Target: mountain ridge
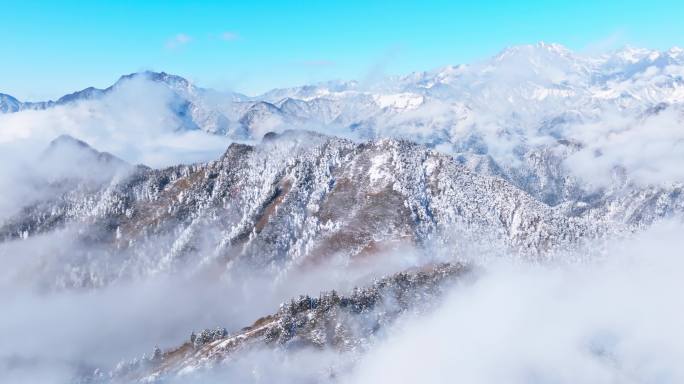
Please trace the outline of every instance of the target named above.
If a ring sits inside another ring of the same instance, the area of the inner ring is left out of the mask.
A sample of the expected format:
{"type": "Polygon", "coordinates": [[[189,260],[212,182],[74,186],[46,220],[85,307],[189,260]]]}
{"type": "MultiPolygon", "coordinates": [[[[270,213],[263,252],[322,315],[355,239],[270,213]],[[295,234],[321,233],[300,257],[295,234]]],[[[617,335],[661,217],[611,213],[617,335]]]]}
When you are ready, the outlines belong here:
{"type": "Polygon", "coordinates": [[[82,260],[75,250],[55,257],[54,262],[72,269],[67,285],[106,285],[116,276],[154,273],[159,270],[195,269],[204,265],[233,266],[240,265],[274,273],[320,263],[334,254],[357,261],[403,246],[415,246],[427,249],[451,244],[462,246],[476,238],[489,238],[530,257],[542,257],[550,251],[607,234],[608,223],[591,223],[583,218],[568,216],[558,209],[548,206],[500,178],[475,174],[450,157],[405,140],[381,139],[361,143],[304,131],[287,131],[279,135],[268,135],[260,145],[232,144],[220,158],[209,163],[171,167],[159,170],[138,167],[94,183],[77,183],[53,197],[24,207],[22,212],[0,224],[0,238],[7,242],[30,236],[50,235],[71,228],[77,229],[74,247],[80,249],[95,246],[104,253],[117,252],[118,262],[108,258],[82,260]],[[87,280],[81,280],[81,269],[89,270],[87,280]]]}

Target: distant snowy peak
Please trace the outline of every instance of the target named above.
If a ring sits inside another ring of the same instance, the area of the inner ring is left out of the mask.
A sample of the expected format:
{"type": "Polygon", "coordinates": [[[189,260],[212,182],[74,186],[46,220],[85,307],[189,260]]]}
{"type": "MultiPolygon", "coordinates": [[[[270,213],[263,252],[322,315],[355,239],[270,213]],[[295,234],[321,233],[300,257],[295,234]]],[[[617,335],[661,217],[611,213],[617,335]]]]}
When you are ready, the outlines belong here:
{"type": "Polygon", "coordinates": [[[288,98],[308,101],[316,98],[327,97],[334,97],[338,94],[343,94],[348,91],[353,91],[358,90],[359,84],[355,81],[330,81],[312,85],[307,85],[289,88],[281,88],[273,89],[253,99],[268,101],[274,103],[281,101],[288,98]]]}
{"type": "Polygon", "coordinates": [[[658,51],[628,46],[624,46],[626,47],[621,48],[606,56],[610,59],[618,60],[624,63],[634,64],[638,62],[647,58],[653,59],[660,55],[658,51]]]}
{"type": "Polygon", "coordinates": [[[661,61],[673,63],[682,63],[681,59],[684,59],[684,49],[675,46],[665,51],[661,51],[641,48],[637,48],[629,46],[626,46],[607,55],[608,58],[621,61],[627,64],[635,64],[641,62],[656,62],[661,61]]]}
{"type": "MultiPolygon", "coordinates": [[[[37,102],[30,102],[22,103],[10,95],[0,94],[0,102],[9,102],[10,98],[15,104],[22,105],[43,105],[47,107],[83,100],[95,99],[103,96],[116,89],[126,82],[133,80],[146,80],[158,83],[163,84],[172,90],[186,95],[193,94],[200,94],[205,91],[214,92],[196,86],[190,81],[180,76],[169,74],[164,72],[144,71],[142,72],[137,72],[121,76],[113,85],[103,89],[93,87],[89,87],[63,96],[55,101],[37,102]]],[[[224,95],[236,100],[246,100],[249,98],[239,93],[224,93],[224,95]]],[[[3,111],[4,112],[15,112],[17,111],[3,111]]]]}
{"type": "Polygon", "coordinates": [[[513,78],[519,80],[525,81],[531,78],[535,81],[549,81],[554,83],[571,82],[580,82],[591,70],[589,62],[566,48],[558,44],[548,44],[541,42],[535,45],[522,45],[506,49],[490,60],[485,63],[481,73],[488,75],[493,75],[509,79],[513,78]]]}
{"type": "Polygon", "coordinates": [[[562,45],[554,43],[549,44],[542,41],[536,44],[520,45],[510,47],[503,50],[490,61],[495,62],[503,62],[515,58],[522,58],[526,60],[544,59],[545,60],[555,60],[559,58],[562,58],[568,61],[577,61],[579,60],[576,54],[562,45]]]}
{"type": "Polygon", "coordinates": [[[468,71],[469,66],[465,65],[451,66],[451,65],[430,71],[414,72],[408,75],[399,77],[395,80],[399,83],[402,84],[406,87],[413,87],[418,89],[423,88],[431,88],[439,84],[449,84],[460,78],[465,73],[468,71]]]}
{"type": "MultiPolygon", "coordinates": [[[[24,110],[41,110],[88,101],[98,100],[127,87],[134,81],[149,82],[161,85],[163,92],[156,92],[155,97],[163,97],[168,103],[169,109],[178,117],[179,127],[174,127],[181,131],[201,129],[210,133],[224,135],[231,135],[235,132],[240,132],[238,127],[232,127],[227,116],[230,112],[230,107],[233,103],[247,101],[247,97],[239,93],[219,92],[198,87],[183,77],[162,72],[145,71],[121,76],[113,85],[103,89],[89,87],[64,96],[55,101],[37,102],[21,102],[8,95],[0,95],[0,113],[12,113],[24,110]]],[[[244,132],[235,135],[244,138],[244,132]]]]}
{"type": "Polygon", "coordinates": [[[19,111],[21,108],[21,102],[15,98],[9,95],[0,93],[0,113],[10,113],[19,111]]]}
{"type": "Polygon", "coordinates": [[[106,90],[99,89],[92,87],[88,87],[88,88],[63,96],[56,101],[56,104],[64,104],[84,100],[89,100],[96,99],[103,96],[106,92],[106,90]]]}
{"type": "Polygon", "coordinates": [[[148,80],[165,84],[172,88],[180,90],[188,90],[194,87],[190,81],[180,76],[169,74],[163,72],[143,71],[121,76],[117,83],[138,78],[143,78],[148,80]]]}

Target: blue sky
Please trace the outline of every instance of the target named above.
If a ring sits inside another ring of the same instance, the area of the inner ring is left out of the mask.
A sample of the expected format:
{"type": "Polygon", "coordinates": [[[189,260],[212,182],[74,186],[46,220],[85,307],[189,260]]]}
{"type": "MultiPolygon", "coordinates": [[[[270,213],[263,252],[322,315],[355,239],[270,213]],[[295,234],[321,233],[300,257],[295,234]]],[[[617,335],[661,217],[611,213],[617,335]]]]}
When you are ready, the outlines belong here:
{"type": "Polygon", "coordinates": [[[541,41],[557,42],[579,51],[615,48],[626,44],[661,49],[684,44],[684,1],[485,1],[469,2],[447,1],[201,1],[32,1],[0,0],[0,91],[27,100],[51,98],[92,85],[102,87],[110,85],[122,74],[148,69],[179,74],[208,87],[254,94],[273,88],[333,79],[356,79],[430,69],[446,65],[468,62],[492,55],[507,46],[541,41]]]}

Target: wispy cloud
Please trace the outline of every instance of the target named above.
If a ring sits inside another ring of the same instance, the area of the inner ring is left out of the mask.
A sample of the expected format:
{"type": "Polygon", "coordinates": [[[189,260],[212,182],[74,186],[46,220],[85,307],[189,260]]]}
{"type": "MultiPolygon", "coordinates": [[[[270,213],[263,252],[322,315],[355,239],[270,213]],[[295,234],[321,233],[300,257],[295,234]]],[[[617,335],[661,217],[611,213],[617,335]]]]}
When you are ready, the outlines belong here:
{"type": "Polygon", "coordinates": [[[189,43],[193,40],[191,36],[188,35],[183,33],[180,33],[167,40],[166,45],[165,43],[166,48],[171,49],[175,49],[185,45],[189,43]]]}
{"type": "Polygon", "coordinates": [[[618,29],[606,36],[597,40],[592,41],[584,47],[583,51],[588,54],[597,54],[604,53],[607,51],[619,48],[621,46],[625,45],[626,41],[626,32],[622,29],[618,29]]]}
{"type": "Polygon", "coordinates": [[[239,39],[240,37],[238,33],[234,32],[227,31],[222,33],[219,36],[220,39],[226,41],[234,41],[239,39]]]}

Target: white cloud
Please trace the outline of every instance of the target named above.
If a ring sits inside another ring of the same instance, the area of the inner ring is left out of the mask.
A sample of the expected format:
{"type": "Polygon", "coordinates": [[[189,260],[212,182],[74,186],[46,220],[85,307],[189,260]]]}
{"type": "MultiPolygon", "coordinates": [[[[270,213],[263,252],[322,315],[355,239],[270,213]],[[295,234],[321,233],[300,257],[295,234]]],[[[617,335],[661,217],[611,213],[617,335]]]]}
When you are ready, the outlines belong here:
{"type": "Polygon", "coordinates": [[[571,172],[594,185],[604,186],[611,181],[610,176],[616,168],[624,169],[630,179],[639,184],[646,185],[652,184],[661,185],[684,180],[684,168],[680,164],[684,154],[684,132],[681,113],[673,109],[667,109],[655,115],[642,118],[606,113],[597,121],[585,124],[573,125],[567,128],[568,135],[579,140],[586,146],[566,160],[566,166],[571,172]]]}
{"type": "Polygon", "coordinates": [[[30,142],[36,149],[45,147],[49,141],[62,134],[68,134],[85,141],[98,150],[110,152],[132,163],[142,163],[156,168],[183,162],[191,162],[211,160],[226,149],[230,142],[227,138],[198,131],[183,130],[183,123],[173,111],[173,107],[176,103],[173,93],[164,85],[150,81],[140,76],[122,83],[112,92],[99,99],[82,101],[39,111],[29,110],[11,114],[0,114],[0,144],[11,145],[23,145],[30,142]]]}
{"type": "Polygon", "coordinates": [[[179,48],[189,43],[193,40],[191,36],[188,35],[183,33],[180,33],[167,40],[166,45],[165,43],[166,48],[170,49],[174,49],[179,48]]]}
{"type": "Polygon", "coordinates": [[[589,54],[600,54],[610,50],[619,48],[620,46],[624,46],[626,39],[626,34],[624,29],[618,29],[600,39],[594,40],[589,43],[584,47],[584,51],[589,54]]]}
{"type": "Polygon", "coordinates": [[[457,286],[441,309],[428,316],[409,321],[389,334],[387,340],[364,357],[358,369],[347,382],[359,384],[380,382],[403,383],[447,383],[460,382],[476,384],[502,383],[524,384],[547,383],[644,383],[649,382],[674,383],[684,381],[684,334],[681,330],[684,310],[675,304],[680,301],[679,294],[684,287],[678,272],[684,265],[678,251],[684,244],[681,238],[682,224],[669,222],[654,228],[635,239],[613,247],[608,260],[577,265],[549,266],[503,263],[491,266],[474,283],[457,286]]]}
{"type": "Polygon", "coordinates": [[[227,31],[220,34],[220,39],[226,41],[231,41],[238,40],[240,37],[238,33],[234,32],[227,31]]]}

